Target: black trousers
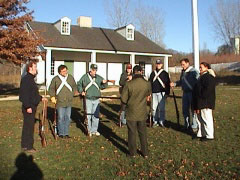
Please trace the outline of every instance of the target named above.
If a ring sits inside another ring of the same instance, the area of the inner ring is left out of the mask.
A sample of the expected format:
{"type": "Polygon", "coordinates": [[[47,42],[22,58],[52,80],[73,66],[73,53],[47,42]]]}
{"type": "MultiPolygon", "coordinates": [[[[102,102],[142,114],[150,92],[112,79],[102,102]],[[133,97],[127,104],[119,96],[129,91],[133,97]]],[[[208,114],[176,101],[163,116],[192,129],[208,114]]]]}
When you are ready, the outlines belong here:
{"type": "Polygon", "coordinates": [[[22,111],[24,119],[23,124],[22,132],[21,145],[22,148],[32,149],[33,148],[34,140],[34,129],[35,119],[35,115],[37,107],[33,108],[32,109],[32,113],[27,113],[26,109],[23,107],[22,106],[22,111]]]}
{"type": "Polygon", "coordinates": [[[128,146],[130,155],[133,156],[137,154],[137,148],[136,143],[137,131],[139,136],[141,147],[141,151],[143,156],[147,156],[148,154],[147,134],[146,127],[146,121],[131,121],[127,120],[128,134],[128,146]]]}

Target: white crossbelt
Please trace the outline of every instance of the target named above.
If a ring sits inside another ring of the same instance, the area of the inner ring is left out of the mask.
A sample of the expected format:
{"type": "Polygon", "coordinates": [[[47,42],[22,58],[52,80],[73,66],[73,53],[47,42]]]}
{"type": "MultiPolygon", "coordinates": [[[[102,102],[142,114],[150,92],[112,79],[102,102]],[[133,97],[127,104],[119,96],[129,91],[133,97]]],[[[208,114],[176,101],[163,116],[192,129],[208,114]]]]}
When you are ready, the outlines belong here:
{"type": "Polygon", "coordinates": [[[72,93],[72,88],[68,83],[67,81],[68,75],[65,77],[64,77],[60,75],[58,75],[58,76],[62,82],[61,83],[56,92],[56,95],[58,95],[60,91],[61,91],[64,86],[65,85],[72,93]]]}
{"type": "MultiPolygon", "coordinates": [[[[184,74],[183,79],[189,88],[192,90],[192,86],[190,84],[187,80],[184,74]]],[[[185,73],[189,72],[193,67],[191,66],[189,67],[187,68],[189,69],[186,69],[185,73]]]]}
{"type": "Polygon", "coordinates": [[[89,89],[92,85],[95,85],[98,90],[99,90],[99,88],[96,82],[95,83],[95,78],[92,78],[88,72],[87,74],[89,78],[90,82],[86,87],[85,90],[86,92],[88,88],[89,89]]]}
{"type": "Polygon", "coordinates": [[[163,88],[165,88],[165,84],[163,82],[160,78],[159,76],[163,70],[162,68],[157,74],[156,70],[154,71],[155,75],[154,79],[153,80],[154,83],[156,80],[157,79],[159,81],[163,88]]]}

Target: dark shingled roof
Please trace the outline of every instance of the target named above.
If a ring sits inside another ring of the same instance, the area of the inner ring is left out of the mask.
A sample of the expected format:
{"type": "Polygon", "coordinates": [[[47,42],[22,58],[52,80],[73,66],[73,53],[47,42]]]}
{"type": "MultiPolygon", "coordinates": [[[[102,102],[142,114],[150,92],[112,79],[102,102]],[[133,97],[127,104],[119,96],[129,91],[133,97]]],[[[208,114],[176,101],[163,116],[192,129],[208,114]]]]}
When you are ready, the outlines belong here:
{"type": "Polygon", "coordinates": [[[137,31],[135,29],[135,37],[134,41],[129,41],[114,30],[112,29],[97,28],[95,27],[89,28],[85,27],[81,27],[77,25],[71,25],[71,35],[62,35],[56,28],[53,23],[38,22],[34,21],[29,23],[33,31],[38,31],[43,38],[48,41],[44,46],[51,47],[69,48],[80,49],[98,50],[121,51],[131,52],[150,53],[163,54],[167,54],[166,50],[165,50],[159,46],[137,31]]]}

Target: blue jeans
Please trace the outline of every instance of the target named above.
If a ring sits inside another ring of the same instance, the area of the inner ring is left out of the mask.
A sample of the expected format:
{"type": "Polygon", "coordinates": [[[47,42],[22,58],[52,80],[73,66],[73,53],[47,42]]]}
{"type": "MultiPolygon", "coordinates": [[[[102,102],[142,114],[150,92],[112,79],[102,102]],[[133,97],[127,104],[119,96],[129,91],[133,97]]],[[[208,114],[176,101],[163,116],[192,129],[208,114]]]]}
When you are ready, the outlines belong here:
{"type": "Polygon", "coordinates": [[[60,137],[60,135],[64,136],[69,135],[69,127],[71,119],[70,120],[71,112],[71,106],[66,106],[68,107],[59,107],[57,108],[58,114],[58,121],[57,125],[58,129],[58,134],[60,137]]]}
{"type": "Polygon", "coordinates": [[[122,124],[126,124],[126,118],[125,114],[126,114],[124,109],[121,113],[120,118],[122,124]]]}
{"type": "Polygon", "coordinates": [[[88,130],[90,133],[94,133],[97,132],[99,123],[99,116],[100,108],[99,99],[94,100],[88,99],[86,99],[86,108],[87,112],[88,126],[88,130]]]}
{"type": "Polygon", "coordinates": [[[165,102],[166,98],[165,96],[165,92],[161,92],[159,93],[152,93],[153,105],[153,113],[152,111],[153,119],[153,123],[160,123],[158,122],[164,123],[165,119],[165,102]]]}
{"type": "Polygon", "coordinates": [[[122,111],[120,115],[120,119],[122,124],[126,124],[126,116],[125,109],[126,111],[126,107],[125,105],[122,109],[122,111]]]}
{"type": "Polygon", "coordinates": [[[184,124],[185,128],[189,128],[190,124],[190,112],[191,110],[192,122],[191,128],[195,129],[198,128],[197,117],[197,116],[198,115],[194,114],[192,103],[192,92],[183,92],[182,105],[182,111],[184,118],[184,124]]]}

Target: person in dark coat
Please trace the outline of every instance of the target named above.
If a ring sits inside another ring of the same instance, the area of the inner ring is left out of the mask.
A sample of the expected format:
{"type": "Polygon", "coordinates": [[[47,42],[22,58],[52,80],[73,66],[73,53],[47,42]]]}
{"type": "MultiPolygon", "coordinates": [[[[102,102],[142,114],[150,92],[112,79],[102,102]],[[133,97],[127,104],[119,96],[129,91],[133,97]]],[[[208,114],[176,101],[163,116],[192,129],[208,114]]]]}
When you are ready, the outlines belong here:
{"type": "Polygon", "coordinates": [[[22,134],[21,143],[22,150],[28,152],[34,152],[37,150],[33,147],[34,141],[34,133],[35,115],[37,108],[38,105],[40,101],[47,101],[47,98],[43,98],[43,97],[39,95],[38,89],[34,79],[37,73],[37,64],[34,62],[28,62],[26,70],[27,70],[27,74],[21,79],[20,88],[19,99],[22,103],[22,111],[24,119],[23,124],[22,134]]]}
{"type": "Polygon", "coordinates": [[[160,126],[164,127],[165,117],[165,105],[166,97],[169,95],[170,91],[170,82],[169,75],[163,68],[163,63],[160,59],[156,60],[156,70],[153,71],[150,75],[149,81],[151,82],[152,92],[153,108],[152,106],[153,112],[153,127],[160,126]]]}
{"type": "Polygon", "coordinates": [[[126,116],[128,131],[128,144],[130,156],[134,157],[137,153],[136,139],[137,133],[138,132],[139,137],[141,146],[141,150],[142,154],[146,159],[148,155],[146,124],[146,121],[148,117],[147,99],[149,102],[151,95],[151,87],[150,83],[143,78],[142,74],[142,70],[141,66],[137,65],[133,68],[133,78],[131,81],[127,82],[123,89],[122,95],[121,96],[121,100],[122,104],[126,105],[126,116]]]}
{"type": "Polygon", "coordinates": [[[202,62],[200,65],[200,77],[197,83],[194,88],[193,97],[193,102],[194,110],[198,115],[198,123],[199,129],[197,133],[197,138],[201,138],[202,141],[211,140],[215,139],[214,138],[214,133],[213,116],[212,112],[215,108],[215,101],[216,97],[215,90],[215,74],[211,69],[210,65],[206,62],[202,62]]]}
{"type": "Polygon", "coordinates": [[[194,67],[190,66],[190,62],[189,59],[185,58],[184,58],[180,60],[180,61],[182,69],[180,80],[175,82],[176,83],[171,82],[170,85],[173,89],[176,86],[181,86],[183,91],[182,104],[182,111],[184,119],[184,125],[186,130],[190,130],[191,131],[196,132],[198,128],[197,120],[197,116],[194,112],[193,107],[192,97],[193,89],[199,77],[199,73],[194,67]],[[191,125],[190,120],[192,117],[192,123],[191,125]]]}

